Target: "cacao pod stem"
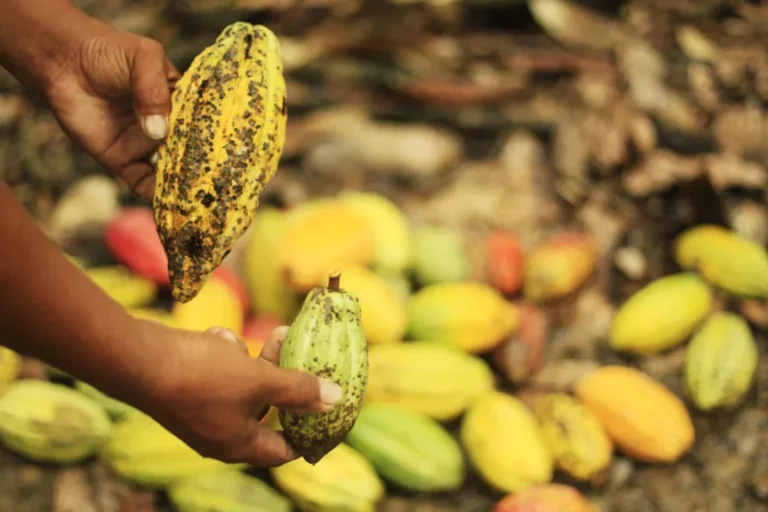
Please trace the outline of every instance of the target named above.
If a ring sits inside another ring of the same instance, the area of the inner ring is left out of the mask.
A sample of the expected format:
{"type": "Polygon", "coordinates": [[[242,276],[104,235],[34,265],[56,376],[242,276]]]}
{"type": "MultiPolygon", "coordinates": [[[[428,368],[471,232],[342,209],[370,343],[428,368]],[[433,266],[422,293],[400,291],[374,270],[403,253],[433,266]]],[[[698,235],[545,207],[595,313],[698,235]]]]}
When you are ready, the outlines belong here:
{"type": "Polygon", "coordinates": [[[340,285],[341,271],[337,270],[329,275],[328,288],[333,291],[340,291],[340,285]]]}

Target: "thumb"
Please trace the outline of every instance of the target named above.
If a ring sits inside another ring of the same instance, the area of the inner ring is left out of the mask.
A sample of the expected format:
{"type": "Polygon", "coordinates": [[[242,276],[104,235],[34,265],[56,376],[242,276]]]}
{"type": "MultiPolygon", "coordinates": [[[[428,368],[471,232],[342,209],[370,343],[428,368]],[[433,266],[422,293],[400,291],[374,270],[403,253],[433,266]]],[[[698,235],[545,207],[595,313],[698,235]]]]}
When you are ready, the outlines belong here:
{"type": "Polygon", "coordinates": [[[171,93],[168,82],[169,77],[172,73],[163,48],[161,44],[151,39],[143,38],[137,47],[131,71],[131,79],[136,113],[143,131],[151,139],[160,140],[166,137],[168,132],[168,117],[171,107],[171,93]]]}

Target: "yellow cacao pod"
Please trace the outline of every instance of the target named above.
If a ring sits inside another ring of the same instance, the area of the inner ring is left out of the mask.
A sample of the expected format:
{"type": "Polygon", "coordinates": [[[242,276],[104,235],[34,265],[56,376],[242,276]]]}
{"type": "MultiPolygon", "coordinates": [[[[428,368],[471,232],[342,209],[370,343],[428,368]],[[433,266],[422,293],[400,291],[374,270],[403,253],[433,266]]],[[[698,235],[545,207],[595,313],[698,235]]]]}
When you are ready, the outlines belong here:
{"type": "Polygon", "coordinates": [[[171,485],[167,490],[168,497],[176,512],[291,512],[292,504],[288,499],[259,479],[231,469],[215,470],[182,478],[171,485]]]}
{"type": "Polygon", "coordinates": [[[757,298],[768,298],[768,251],[761,245],[724,228],[716,225],[702,225],[689,229],[678,236],[675,242],[675,258],[680,267],[687,270],[697,270],[707,281],[724,290],[738,296],[757,298]]]}
{"type": "Polygon", "coordinates": [[[198,294],[205,283],[250,225],[257,209],[260,195],[276,172],[284,145],[287,118],[286,93],[278,38],[266,27],[243,22],[236,22],[224,28],[214,43],[198,54],[175,85],[168,134],[157,152],[153,206],[155,223],[167,256],[172,295],[177,302],[186,303],[198,294]]]}
{"type": "Polygon", "coordinates": [[[152,308],[132,308],[127,311],[135,318],[157,321],[170,327],[177,327],[176,322],[171,312],[162,309],[152,308]]]}
{"type": "Polygon", "coordinates": [[[460,437],[469,458],[479,473],[488,484],[501,492],[513,492],[521,490],[532,485],[549,482],[553,475],[553,461],[542,432],[533,413],[519,399],[498,391],[490,391],[474,402],[467,411],[461,424],[460,437]]]}
{"type": "Polygon", "coordinates": [[[153,302],[157,295],[157,285],[150,280],[132,273],[125,267],[117,265],[87,268],[85,272],[106,294],[126,308],[135,308],[147,306],[153,302]]]}
{"type": "Polygon", "coordinates": [[[410,297],[407,305],[408,319],[408,330],[413,339],[441,341],[453,345],[473,354],[486,352],[499,344],[517,329],[519,321],[519,313],[516,306],[504,300],[503,296],[493,288],[485,284],[474,282],[463,282],[459,283],[440,283],[425,287],[410,297]]]}
{"type": "Polygon", "coordinates": [[[36,379],[22,379],[9,384],[0,398],[0,442],[9,449],[33,461],[66,464],[77,463],[95,454],[110,436],[112,425],[108,415],[95,401],[68,387],[36,379]]]}
{"type": "Polygon", "coordinates": [[[396,344],[376,345],[369,347],[369,374],[365,399],[369,403],[382,403],[425,414],[435,419],[445,421],[455,419],[479,396],[492,389],[494,382],[492,371],[485,361],[453,347],[439,343],[409,342],[396,344]]]}
{"type": "Polygon", "coordinates": [[[629,456],[645,462],[675,462],[691,447],[695,437],[692,421],[682,401],[664,386],[638,370],[628,367],[611,365],[600,368],[581,378],[573,387],[578,399],[599,418],[608,435],[619,449],[629,456]]]}
{"type": "Polygon", "coordinates": [[[22,360],[18,354],[10,349],[0,346],[0,395],[7,385],[12,382],[18,377],[21,370],[22,360]]]}
{"type": "Polygon", "coordinates": [[[693,337],[687,349],[685,371],[687,391],[696,408],[707,411],[719,407],[733,407],[741,402],[754,381],[758,362],[758,349],[746,320],[738,314],[727,312],[715,312],[693,337]]]}
{"type": "Polygon", "coordinates": [[[542,431],[557,466],[577,480],[588,481],[603,472],[611,463],[613,446],[598,418],[588,409],[571,396],[557,392],[540,398],[535,403],[535,413],[540,423],[542,431]]]}
{"type": "Polygon", "coordinates": [[[410,224],[404,213],[388,198],[380,194],[371,192],[347,191],[341,195],[340,199],[356,213],[367,220],[373,231],[373,237],[374,249],[371,263],[379,270],[385,270],[391,272],[401,272],[410,268],[412,261],[412,241],[410,224]]]}
{"type": "Polygon", "coordinates": [[[287,323],[291,321],[299,309],[301,304],[299,297],[296,293],[285,285],[277,257],[277,248],[286,228],[286,213],[274,208],[263,208],[258,212],[247,241],[245,260],[245,279],[251,300],[256,310],[261,314],[268,314],[287,323]]]}
{"type": "Polygon", "coordinates": [[[299,292],[307,292],[317,283],[326,278],[330,273],[343,266],[366,266],[371,262],[374,251],[373,230],[367,220],[341,201],[323,200],[302,209],[290,212],[286,231],[279,242],[277,259],[281,274],[292,288],[299,292]]]}
{"type": "Polygon", "coordinates": [[[704,320],[713,308],[713,294],[709,287],[703,280],[693,273],[681,273],[664,277],[650,283],[634,294],[624,303],[614,316],[610,334],[610,345],[616,350],[639,354],[650,354],[671,348],[683,343],[704,320]]]}
{"type": "Polygon", "coordinates": [[[346,444],[340,444],[313,466],[301,458],[270,470],[273,478],[279,488],[296,502],[301,510],[307,512],[374,512],[378,501],[384,496],[384,485],[372,466],[362,455],[346,444]]]}
{"type": "MultiPolygon", "coordinates": [[[[361,318],[363,328],[367,342],[371,344],[391,343],[401,341],[407,326],[407,319],[404,301],[398,295],[395,289],[383,278],[368,268],[356,266],[347,266],[342,269],[343,283],[343,288],[358,297],[362,313],[361,318]]],[[[322,281],[318,285],[323,285],[322,281]]]]}
{"type": "Polygon", "coordinates": [[[242,464],[229,465],[213,459],[203,457],[171,433],[150,417],[137,411],[126,414],[115,426],[111,437],[101,450],[101,458],[118,476],[136,484],[153,489],[163,489],[182,478],[214,470],[228,468],[242,468],[242,464]]]}
{"type": "Polygon", "coordinates": [[[555,236],[537,247],[531,252],[526,260],[524,273],[523,292],[526,299],[536,303],[558,298],[565,296],[573,292],[584,283],[594,270],[597,258],[597,245],[593,237],[584,233],[564,233],[555,236]]]}
{"type": "Polygon", "coordinates": [[[215,326],[229,329],[238,335],[242,334],[245,321],[240,301],[235,292],[223,281],[216,279],[209,279],[194,299],[185,303],[175,302],[172,307],[172,314],[175,324],[178,328],[196,331],[202,331],[215,326]]]}

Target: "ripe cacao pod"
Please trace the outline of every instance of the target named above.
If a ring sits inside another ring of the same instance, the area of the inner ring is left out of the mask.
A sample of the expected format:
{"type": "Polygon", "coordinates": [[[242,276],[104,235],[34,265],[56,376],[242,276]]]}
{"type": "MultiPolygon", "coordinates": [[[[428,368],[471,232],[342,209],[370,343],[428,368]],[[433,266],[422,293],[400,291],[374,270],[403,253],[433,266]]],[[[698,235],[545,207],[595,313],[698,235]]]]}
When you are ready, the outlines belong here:
{"type": "Polygon", "coordinates": [[[388,197],[372,192],[346,191],[340,197],[341,201],[348,206],[359,215],[367,220],[373,231],[374,250],[371,263],[377,270],[385,270],[389,272],[403,272],[411,267],[413,257],[412,236],[410,225],[406,216],[388,197]]]}
{"type": "Polygon", "coordinates": [[[287,323],[291,321],[300,307],[301,303],[297,294],[285,285],[278,259],[278,246],[286,229],[287,223],[286,213],[274,208],[264,208],[259,210],[253,223],[247,242],[245,260],[245,279],[252,303],[257,313],[271,315],[287,323]]]}
{"type": "Polygon", "coordinates": [[[176,322],[171,312],[162,309],[154,308],[131,308],[127,311],[135,318],[144,319],[159,322],[170,327],[176,327],[176,322]]]}
{"type": "Polygon", "coordinates": [[[554,237],[535,248],[528,257],[525,265],[523,291],[526,299],[535,302],[540,302],[563,297],[573,292],[582,285],[593,272],[597,259],[597,245],[592,236],[584,233],[563,233],[554,237]]]}
{"type": "Polygon", "coordinates": [[[238,299],[240,303],[243,315],[247,314],[251,309],[250,300],[247,289],[241,278],[236,272],[225,266],[220,266],[212,273],[211,278],[220,280],[230,288],[238,299]]]}
{"type": "Polygon", "coordinates": [[[464,464],[462,451],[457,441],[438,422],[423,414],[385,404],[367,404],[363,408],[354,427],[349,434],[346,442],[369,460],[378,473],[388,480],[405,489],[421,492],[455,491],[462,486],[464,479],[464,464]]]}
{"type": "Polygon", "coordinates": [[[505,492],[515,492],[532,485],[549,482],[553,475],[553,461],[544,437],[534,415],[523,402],[516,398],[498,391],[490,391],[470,405],[462,421],[460,433],[461,441],[472,463],[486,482],[497,490],[505,492]]]}
{"type": "Polygon", "coordinates": [[[111,437],[101,450],[101,458],[118,476],[133,483],[152,489],[163,489],[183,478],[201,473],[224,468],[243,468],[242,464],[229,465],[217,460],[203,457],[149,416],[137,411],[125,415],[114,427],[111,437]]]}
{"type": "Polygon", "coordinates": [[[575,396],[597,416],[616,447],[629,456],[645,462],[675,462],[691,447],[695,436],[692,420],[680,399],[660,383],[638,370],[628,367],[611,365],[602,367],[586,375],[574,384],[575,396]]]}
{"type": "Polygon", "coordinates": [[[276,172],[285,140],[287,115],[285,86],[278,38],[266,27],[243,22],[236,22],[224,28],[214,43],[196,56],[175,87],[170,115],[169,134],[157,151],[156,182],[153,204],[155,222],[168,259],[172,295],[177,302],[186,303],[197,295],[210,275],[220,264],[250,225],[258,205],[260,194],[276,172]]]}
{"type": "Polygon", "coordinates": [[[543,364],[549,335],[549,321],[545,313],[542,309],[523,303],[519,305],[520,318],[518,331],[514,335],[507,339],[493,351],[492,360],[495,365],[504,376],[513,383],[518,385],[525,382],[538,371],[543,364]]]}
{"type": "Polygon", "coordinates": [[[343,443],[337,446],[314,466],[303,459],[297,459],[281,466],[269,470],[278,487],[295,501],[302,512],[330,512],[334,511],[357,512],[375,512],[378,501],[384,496],[384,485],[372,466],[362,455],[348,445],[343,443]]]}
{"type": "Polygon", "coordinates": [[[350,292],[358,298],[361,310],[369,313],[362,316],[362,325],[365,336],[369,344],[393,343],[401,340],[407,327],[407,319],[404,301],[398,295],[394,288],[381,277],[368,268],[356,266],[346,266],[341,270],[344,277],[344,289],[350,292]]]}
{"type": "Polygon", "coordinates": [[[106,227],[104,234],[105,244],[115,259],[136,274],[163,286],[169,285],[168,261],[157,231],[152,210],[144,207],[128,207],[121,210],[118,214],[106,227]]]}
{"type": "Polygon", "coordinates": [[[158,290],[157,285],[153,282],[130,272],[126,267],[116,265],[104,266],[85,269],[86,274],[106,293],[117,302],[127,308],[147,307],[155,300],[158,290]]]}
{"type": "Polygon", "coordinates": [[[246,319],[243,330],[243,337],[246,341],[251,340],[259,340],[265,343],[275,329],[283,325],[283,322],[279,319],[270,315],[259,315],[257,316],[246,319]]]}
{"type": "Polygon", "coordinates": [[[578,490],[569,486],[551,483],[535,485],[508,495],[494,505],[492,512],[596,512],[595,510],[578,490]]]}
{"type": "Polygon", "coordinates": [[[503,293],[509,295],[516,293],[522,288],[525,264],[525,254],[521,242],[513,234],[498,231],[491,234],[488,239],[489,274],[494,286],[503,293]]]}
{"type": "Polygon", "coordinates": [[[687,391],[691,399],[698,409],[707,411],[719,407],[729,408],[738,405],[743,399],[754,381],[758,362],[758,349],[749,326],[744,318],[737,314],[729,312],[715,312],[693,337],[688,347],[686,355],[685,375],[687,391]]]}
{"type": "Polygon", "coordinates": [[[686,270],[696,270],[709,282],[723,290],[738,296],[763,299],[768,297],[768,252],[761,244],[743,237],[722,227],[714,225],[701,225],[689,229],[679,235],[675,241],[675,257],[679,266],[686,270]]]}
{"type": "Polygon", "coordinates": [[[535,401],[535,413],[540,423],[543,433],[557,466],[577,480],[587,481],[603,472],[611,463],[613,446],[598,418],[588,409],[569,395],[558,393],[544,396],[535,401]]]}
{"type": "Polygon", "coordinates": [[[665,350],[683,343],[704,320],[713,307],[714,298],[710,289],[704,281],[693,273],[681,273],[664,277],[650,283],[634,294],[622,305],[613,318],[610,335],[610,346],[616,350],[639,354],[649,354],[665,350]]]}
{"type": "Polygon", "coordinates": [[[35,379],[22,379],[9,384],[0,398],[0,442],[9,449],[33,461],[63,464],[77,463],[95,454],[108,439],[112,430],[112,424],[105,410],[91,399],[66,386],[35,379]]]}
{"type": "Polygon", "coordinates": [[[506,301],[500,293],[489,286],[474,282],[462,282],[460,283],[443,283],[427,286],[412,295],[407,304],[409,332],[414,339],[439,341],[454,345],[470,353],[483,353],[493,348],[518,329],[519,313],[516,306],[506,301]]]}
{"type": "Polygon", "coordinates": [[[280,272],[290,286],[298,292],[307,292],[330,273],[344,266],[368,266],[372,259],[374,252],[373,230],[368,221],[357,213],[349,206],[339,201],[322,200],[290,211],[286,230],[278,243],[278,259],[280,272]]]}
{"type": "Polygon", "coordinates": [[[368,375],[368,348],[361,323],[361,311],[359,301],[355,295],[340,287],[341,274],[335,273],[329,277],[328,287],[319,286],[312,289],[306,298],[301,310],[290,327],[281,348],[280,357],[280,367],[308,372],[338,384],[342,388],[343,396],[330,411],[309,414],[280,410],[279,416],[286,438],[293,447],[307,462],[314,464],[321,460],[326,454],[343,441],[354,424],[363,402],[368,375]]]}
{"type": "Polygon", "coordinates": [[[293,503],[260,479],[247,475],[235,470],[225,469],[202,473],[183,478],[173,483],[167,490],[168,497],[177,512],[291,512],[293,503]]]}
{"type": "Polygon", "coordinates": [[[202,331],[215,326],[229,329],[238,335],[242,334],[244,319],[241,303],[237,296],[227,284],[217,279],[209,279],[195,297],[185,303],[177,302],[172,305],[172,313],[175,324],[178,328],[196,331],[202,331]]]}
{"type": "Polygon", "coordinates": [[[494,385],[493,373],[485,361],[449,345],[438,343],[409,342],[405,343],[370,346],[369,351],[369,374],[365,403],[388,404],[408,410],[425,414],[437,420],[446,421],[455,419],[479,396],[492,389],[494,385]]]}

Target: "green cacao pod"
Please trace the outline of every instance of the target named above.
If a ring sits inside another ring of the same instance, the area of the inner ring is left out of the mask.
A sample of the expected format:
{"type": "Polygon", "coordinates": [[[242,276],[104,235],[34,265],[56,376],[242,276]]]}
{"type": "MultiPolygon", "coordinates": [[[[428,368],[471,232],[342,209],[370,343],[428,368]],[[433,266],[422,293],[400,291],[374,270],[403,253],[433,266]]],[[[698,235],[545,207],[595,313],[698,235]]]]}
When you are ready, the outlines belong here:
{"type": "Polygon", "coordinates": [[[101,457],[116,474],[133,483],[152,489],[162,489],[182,478],[212,470],[230,467],[241,468],[245,465],[229,465],[213,459],[203,457],[150,417],[140,412],[131,412],[115,425],[112,436],[102,450],[101,457]]]}
{"type": "Polygon", "coordinates": [[[384,485],[373,467],[362,455],[347,444],[341,443],[314,466],[300,458],[270,470],[273,478],[278,487],[295,501],[301,510],[307,512],[375,512],[377,502],[384,496],[384,485]]]}
{"type": "Polygon", "coordinates": [[[207,472],[180,479],[171,485],[167,490],[168,497],[177,512],[291,512],[293,503],[260,479],[247,475],[235,470],[226,469],[207,472]]]}
{"type": "Polygon", "coordinates": [[[75,386],[76,389],[102,406],[113,419],[118,419],[130,412],[136,411],[136,409],[131,406],[109,396],[89,384],[82,381],[76,381],[75,386]]]}
{"type": "Polygon", "coordinates": [[[685,375],[688,394],[698,409],[707,411],[718,407],[728,408],[738,405],[743,399],[754,381],[758,363],[758,349],[749,326],[744,318],[732,312],[715,312],[703,325],[690,341],[686,355],[685,375]]]}
{"type": "Polygon", "coordinates": [[[469,276],[470,266],[465,239],[459,231],[452,228],[440,226],[431,226],[418,229],[414,234],[414,275],[421,284],[426,285],[439,283],[463,281],[469,276]]]}
{"type": "Polygon", "coordinates": [[[353,426],[361,408],[368,376],[368,349],[361,322],[361,313],[359,301],[355,295],[340,288],[340,273],[333,273],[329,279],[329,287],[315,287],[309,293],[299,313],[289,329],[281,348],[280,367],[308,372],[336,383],[343,389],[343,398],[330,410],[322,413],[300,414],[279,410],[279,418],[287,440],[306,461],[312,464],[316,463],[343,441],[353,426]]]}
{"type": "Polygon", "coordinates": [[[69,387],[41,380],[25,379],[10,383],[0,398],[0,442],[9,449],[34,461],[67,464],[77,463],[95,454],[110,436],[112,425],[108,415],[96,402],[69,387]]]}
{"type": "Polygon", "coordinates": [[[422,341],[371,346],[369,350],[369,377],[366,393],[366,403],[382,403],[425,414],[437,420],[446,421],[455,419],[470,405],[475,398],[492,389],[494,385],[493,373],[486,362],[455,347],[437,342],[426,342],[422,341]]]}
{"type": "Polygon", "coordinates": [[[449,491],[460,489],[464,480],[464,464],[463,455],[459,444],[438,422],[423,414],[413,412],[392,406],[379,404],[369,404],[364,406],[354,427],[347,438],[347,443],[368,459],[381,476],[407,490],[426,492],[449,491]]]}

